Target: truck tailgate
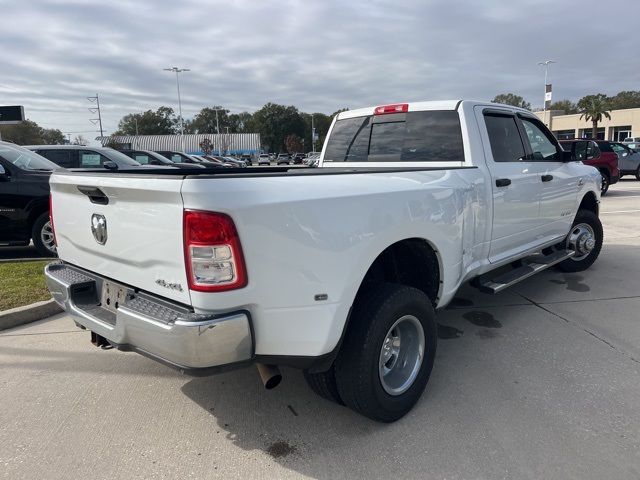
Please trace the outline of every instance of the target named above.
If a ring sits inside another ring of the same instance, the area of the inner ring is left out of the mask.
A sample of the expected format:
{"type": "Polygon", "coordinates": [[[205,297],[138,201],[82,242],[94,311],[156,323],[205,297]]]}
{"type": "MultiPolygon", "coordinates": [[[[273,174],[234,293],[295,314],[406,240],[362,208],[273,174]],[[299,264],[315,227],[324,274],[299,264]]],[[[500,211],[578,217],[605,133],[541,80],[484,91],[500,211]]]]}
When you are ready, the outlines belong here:
{"type": "Polygon", "coordinates": [[[114,280],[186,304],[191,304],[184,263],[182,223],[183,219],[183,205],[181,193],[182,177],[149,178],[114,174],[82,175],[56,172],[50,179],[51,188],[53,219],[59,257],[65,261],[114,280]]]}

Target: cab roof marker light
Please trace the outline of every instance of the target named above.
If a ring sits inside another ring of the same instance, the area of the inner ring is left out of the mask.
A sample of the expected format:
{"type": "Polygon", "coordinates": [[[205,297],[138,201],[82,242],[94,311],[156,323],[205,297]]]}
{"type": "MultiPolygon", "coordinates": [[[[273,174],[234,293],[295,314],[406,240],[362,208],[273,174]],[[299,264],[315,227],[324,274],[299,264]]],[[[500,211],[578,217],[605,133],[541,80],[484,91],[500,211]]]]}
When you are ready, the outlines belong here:
{"type": "Polygon", "coordinates": [[[404,113],[408,112],[408,103],[403,103],[401,104],[391,104],[387,105],[379,106],[374,109],[374,115],[381,115],[399,113],[404,113]]]}

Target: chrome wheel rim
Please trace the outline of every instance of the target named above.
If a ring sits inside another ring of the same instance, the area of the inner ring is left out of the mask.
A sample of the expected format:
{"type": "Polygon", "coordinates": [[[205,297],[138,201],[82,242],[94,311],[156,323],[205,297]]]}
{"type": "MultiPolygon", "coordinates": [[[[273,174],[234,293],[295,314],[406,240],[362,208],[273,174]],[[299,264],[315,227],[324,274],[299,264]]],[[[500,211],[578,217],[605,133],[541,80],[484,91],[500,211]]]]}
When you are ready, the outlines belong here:
{"type": "Polygon", "coordinates": [[[411,387],[418,375],[424,357],[425,339],[423,327],[417,318],[412,315],[405,315],[397,320],[388,331],[383,341],[379,357],[379,376],[383,389],[389,394],[395,396],[400,395],[411,387]]]}
{"type": "Polygon", "coordinates": [[[46,249],[53,253],[57,252],[56,251],[55,240],[53,230],[50,221],[47,221],[43,226],[41,230],[40,237],[42,242],[46,249]]]}
{"type": "Polygon", "coordinates": [[[588,256],[594,248],[596,244],[596,237],[593,229],[589,224],[581,223],[573,227],[567,238],[566,249],[575,251],[575,255],[571,257],[574,261],[578,261],[582,260],[588,256]]]}

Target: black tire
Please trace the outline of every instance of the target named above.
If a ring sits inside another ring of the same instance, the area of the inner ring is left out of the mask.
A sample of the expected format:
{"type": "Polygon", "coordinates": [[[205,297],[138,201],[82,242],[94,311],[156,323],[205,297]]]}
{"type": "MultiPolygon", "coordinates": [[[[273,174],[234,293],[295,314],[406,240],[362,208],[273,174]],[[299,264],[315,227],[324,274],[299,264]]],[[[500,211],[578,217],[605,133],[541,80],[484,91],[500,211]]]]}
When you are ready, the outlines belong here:
{"type": "Polygon", "coordinates": [[[437,327],[434,310],[430,299],[420,290],[402,285],[392,284],[376,284],[356,303],[351,321],[341,349],[335,364],[335,374],[339,394],[346,406],[367,417],[380,422],[392,422],[398,420],[411,410],[425,389],[434,363],[437,343],[437,327]],[[396,321],[408,316],[419,322],[424,334],[424,352],[415,377],[402,393],[393,395],[387,392],[383,386],[379,370],[380,357],[385,339],[396,321]]]}
{"type": "Polygon", "coordinates": [[[608,173],[603,171],[600,171],[602,179],[601,184],[601,196],[604,196],[607,192],[609,188],[610,184],[610,177],[608,173]]]}
{"type": "Polygon", "coordinates": [[[46,238],[50,236],[46,232],[47,228],[50,228],[50,223],[49,213],[47,212],[40,215],[33,224],[31,235],[34,246],[40,255],[45,256],[56,256],[56,251],[55,246],[52,241],[45,243],[43,236],[46,238]]]}
{"type": "Polygon", "coordinates": [[[640,164],[636,170],[635,175],[635,176],[638,181],[640,181],[640,164]]]}
{"type": "Polygon", "coordinates": [[[340,405],[345,405],[339,393],[336,381],[334,364],[327,372],[311,373],[306,370],[303,373],[305,380],[313,392],[325,399],[340,405]]]}
{"type": "MultiPolygon", "coordinates": [[[[588,269],[595,261],[598,257],[602,247],[603,241],[603,231],[601,222],[596,214],[587,210],[579,210],[573,223],[571,233],[581,224],[590,226],[595,236],[595,245],[587,255],[582,258],[570,258],[558,264],[557,267],[560,271],[567,272],[579,272],[588,269]]],[[[558,245],[558,248],[567,248],[567,242],[571,232],[563,244],[558,245]]]]}

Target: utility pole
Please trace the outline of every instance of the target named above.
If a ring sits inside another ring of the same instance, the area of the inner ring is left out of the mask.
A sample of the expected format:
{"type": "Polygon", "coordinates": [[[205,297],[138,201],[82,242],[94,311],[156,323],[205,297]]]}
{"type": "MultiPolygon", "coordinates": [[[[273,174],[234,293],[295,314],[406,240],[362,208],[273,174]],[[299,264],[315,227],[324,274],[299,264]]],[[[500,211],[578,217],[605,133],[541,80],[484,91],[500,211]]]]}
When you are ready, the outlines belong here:
{"type": "Polygon", "coordinates": [[[544,87],[543,119],[543,123],[548,126],[546,119],[547,94],[550,98],[551,91],[547,92],[548,78],[549,65],[556,62],[551,60],[547,60],[543,62],[538,62],[538,65],[545,67],[545,77],[544,81],[545,89],[544,87]]]}
{"type": "Polygon", "coordinates": [[[182,152],[185,153],[184,135],[183,120],[181,106],[180,86],[179,81],[179,74],[183,72],[187,72],[191,70],[190,69],[174,67],[169,68],[162,69],[165,71],[175,72],[176,76],[177,91],[178,97],[179,108],[180,130],[181,142],[182,152]]]}
{"type": "Polygon", "coordinates": [[[103,136],[104,136],[101,118],[101,113],[98,92],[94,97],[87,97],[88,100],[93,103],[96,102],[96,107],[92,107],[88,109],[91,113],[96,114],[97,112],[98,118],[90,119],[90,122],[95,125],[97,121],[99,125],[101,141],[101,145],[105,144],[104,143],[103,136]]]}

